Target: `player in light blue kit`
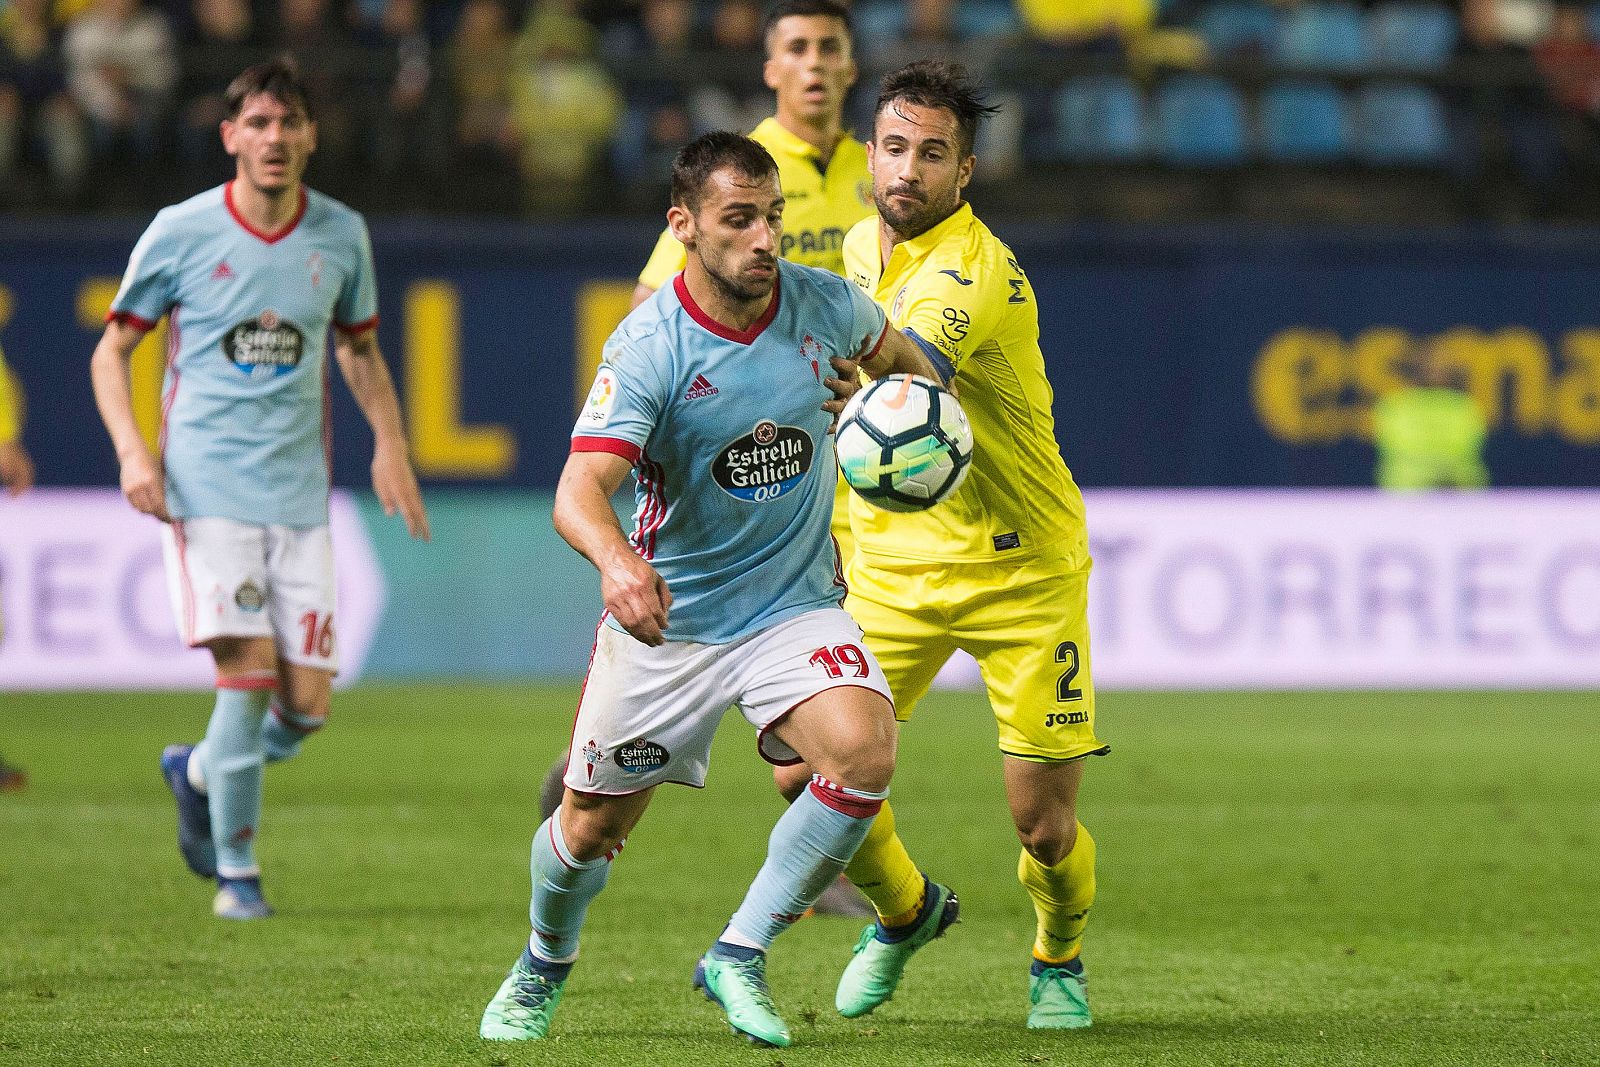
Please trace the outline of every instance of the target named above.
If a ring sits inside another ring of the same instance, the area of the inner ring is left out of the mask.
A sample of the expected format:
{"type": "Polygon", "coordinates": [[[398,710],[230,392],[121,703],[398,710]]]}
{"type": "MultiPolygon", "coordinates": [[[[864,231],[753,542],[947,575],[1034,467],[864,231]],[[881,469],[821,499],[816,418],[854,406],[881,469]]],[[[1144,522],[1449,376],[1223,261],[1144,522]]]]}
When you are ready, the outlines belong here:
{"type": "Polygon", "coordinates": [[[217,667],[217,701],[204,738],[197,746],[173,745],[162,754],[162,771],[177,800],[180,850],[191,869],[219,885],[212,910],[223,919],[253,919],[272,914],[263,897],[254,848],[260,818],[263,763],[290,757],[326,721],[337,658],[333,561],[328,531],[329,447],[326,386],[328,334],[335,332],[335,360],[374,433],[373,486],[387,513],[401,512],[413,537],[428,538],[427,520],[405,442],[394,387],[376,343],[376,287],[367,229],[360,215],[300,183],[317,134],[294,68],[273,61],[247,69],[228,87],[221,137],[237,164],[234,180],[160,212],[137,244],[91,364],[95,396],[121,463],[121,488],[134,507],[163,521],[169,589],[181,634],[190,647],[208,647],[217,667]],[[159,458],[152,455],[139,433],[130,403],[128,362],[133,349],[164,314],[170,328],[159,458]]]}
{"type": "Polygon", "coordinates": [[[685,271],[630,314],[613,334],[577,425],[556,496],[555,527],[599,569],[604,612],[572,736],[562,805],[534,834],[530,942],[482,1016],[481,1036],[505,1041],[543,1038],[578,953],[580,927],[621,846],[660,783],[704,784],[716,724],[731,704],[757,729],[757,750],[770,762],[808,761],[816,774],[772,830],[767,856],[739,909],[695,969],[695,985],[723,1008],[734,1031],[761,1045],[785,1047],[791,1039],[765,984],[765,950],[844,869],[888,793],[896,747],[891,698],[858,627],[840,607],[844,592],[829,528],[835,481],[831,421],[855,388],[857,361],[875,376],[898,370],[933,375],[925,358],[856,287],[834,274],[778,260],[783,201],[773,160],[759,144],[739,135],[716,132],[687,145],[674,162],[669,226],[688,251],[685,271]],[[632,467],[636,479],[634,531],[626,537],[609,501],[632,467]]]}

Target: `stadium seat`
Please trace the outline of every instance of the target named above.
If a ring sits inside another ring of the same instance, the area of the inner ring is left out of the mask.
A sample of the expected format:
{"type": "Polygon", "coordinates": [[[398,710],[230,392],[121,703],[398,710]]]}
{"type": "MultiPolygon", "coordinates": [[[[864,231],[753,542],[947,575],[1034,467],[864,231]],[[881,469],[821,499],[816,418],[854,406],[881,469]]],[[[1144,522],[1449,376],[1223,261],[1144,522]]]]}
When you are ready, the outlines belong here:
{"type": "Polygon", "coordinates": [[[1405,165],[1432,165],[1442,163],[1448,150],[1448,137],[1442,104],[1434,91],[1421,85],[1407,84],[1373,84],[1358,89],[1354,101],[1354,125],[1357,156],[1365,162],[1382,166],[1405,165]]]}
{"type": "Polygon", "coordinates": [[[1341,92],[1330,82],[1296,81],[1276,83],[1264,90],[1260,100],[1263,149],[1269,159],[1292,162],[1334,162],[1350,156],[1352,137],[1349,111],[1341,92]]]}
{"type": "Polygon", "coordinates": [[[1278,10],[1253,0],[1225,0],[1204,6],[1194,26],[1214,55],[1225,58],[1245,54],[1271,55],[1275,52],[1281,31],[1282,17],[1278,10]]]}
{"type": "Polygon", "coordinates": [[[1448,64],[1456,43],[1458,32],[1457,18],[1449,9],[1434,3],[1395,2],[1381,5],[1371,10],[1368,16],[1368,30],[1373,49],[1373,60],[1377,65],[1419,70],[1440,70],[1448,64]]]}
{"type": "Polygon", "coordinates": [[[896,0],[866,0],[851,9],[851,19],[856,35],[866,43],[868,49],[880,47],[904,36],[906,28],[906,14],[904,4],[896,0]]]}
{"type": "Polygon", "coordinates": [[[1371,65],[1372,47],[1367,35],[1367,25],[1356,7],[1343,3],[1312,3],[1291,11],[1285,18],[1276,58],[1285,66],[1302,69],[1355,70],[1371,65]]]}
{"type": "Polygon", "coordinates": [[[955,32],[961,40],[1005,35],[1020,31],[1020,23],[1014,4],[1009,0],[964,0],[956,6],[954,17],[955,32]]]}
{"type": "Polygon", "coordinates": [[[1069,80],[1056,94],[1054,104],[1056,133],[1061,157],[1070,160],[1109,161],[1137,159],[1148,149],[1148,123],[1144,100],[1138,88],[1125,75],[1105,74],[1080,76],[1069,80]]]}
{"type": "Polygon", "coordinates": [[[1169,80],[1158,89],[1155,98],[1157,151],[1163,161],[1180,166],[1230,166],[1244,162],[1247,150],[1245,108],[1242,96],[1233,85],[1218,78],[1204,75],[1180,75],[1169,80]]]}

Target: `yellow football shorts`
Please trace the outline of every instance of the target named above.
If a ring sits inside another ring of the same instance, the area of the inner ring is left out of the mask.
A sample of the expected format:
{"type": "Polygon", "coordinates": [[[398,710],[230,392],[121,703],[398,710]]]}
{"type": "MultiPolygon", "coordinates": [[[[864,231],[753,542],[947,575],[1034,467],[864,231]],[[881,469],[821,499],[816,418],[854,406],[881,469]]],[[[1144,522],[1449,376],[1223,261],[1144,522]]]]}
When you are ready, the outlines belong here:
{"type": "Polygon", "coordinates": [[[1095,735],[1095,700],[1090,664],[1087,606],[1088,557],[1080,553],[1074,558],[1053,558],[1017,564],[982,563],[934,564],[852,557],[846,571],[849,595],[845,606],[865,631],[867,644],[882,667],[895,698],[897,718],[905,722],[955,649],[966,650],[979,663],[998,727],[1000,751],[1030,760],[1065,761],[1110,750],[1095,735]]]}

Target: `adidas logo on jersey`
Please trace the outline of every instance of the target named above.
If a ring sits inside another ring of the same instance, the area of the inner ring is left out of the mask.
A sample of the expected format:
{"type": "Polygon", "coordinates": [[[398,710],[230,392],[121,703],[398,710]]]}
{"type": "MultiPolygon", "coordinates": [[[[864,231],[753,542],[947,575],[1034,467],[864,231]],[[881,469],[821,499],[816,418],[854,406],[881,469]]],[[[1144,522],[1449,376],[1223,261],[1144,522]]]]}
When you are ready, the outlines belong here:
{"type": "Polygon", "coordinates": [[[226,280],[231,280],[236,276],[224,259],[215,269],[212,273],[211,279],[215,281],[226,280]]]}
{"type": "Polygon", "coordinates": [[[697,374],[693,382],[685,395],[685,400],[692,400],[717,395],[720,391],[702,374],[697,374]]]}

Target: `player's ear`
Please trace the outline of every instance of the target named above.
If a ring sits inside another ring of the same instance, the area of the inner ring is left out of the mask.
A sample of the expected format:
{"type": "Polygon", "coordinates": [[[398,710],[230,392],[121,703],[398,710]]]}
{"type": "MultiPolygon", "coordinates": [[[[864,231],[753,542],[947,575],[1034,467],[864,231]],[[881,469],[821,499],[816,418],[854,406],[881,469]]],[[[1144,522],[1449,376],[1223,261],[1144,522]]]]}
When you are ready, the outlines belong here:
{"type": "Polygon", "coordinates": [[[770,56],[763,62],[763,80],[766,87],[770,90],[776,92],[778,85],[778,79],[774,61],[770,56]]]}
{"type": "Polygon", "coordinates": [[[975,154],[970,154],[961,161],[958,170],[958,191],[963,189],[971,182],[976,160],[975,154]]]}
{"type": "Polygon", "coordinates": [[[315,152],[317,148],[318,138],[318,127],[315,120],[308,120],[307,124],[308,132],[308,146],[307,151],[308,155],[315,152]]]}
{"type": "Polygon", "coordinates": [[[237,156],[236,135],[236,124],[230,119],[223,119],[220,124],[220,135],[223,146],[228,155],[237,156]]]}
{"type": "Polygon", "coordinates": [[[673,204],[667,212],[668,228],[674,238],[687,247],[694,238],[695,234],[693,215],[681,205],[673,204]]]}

